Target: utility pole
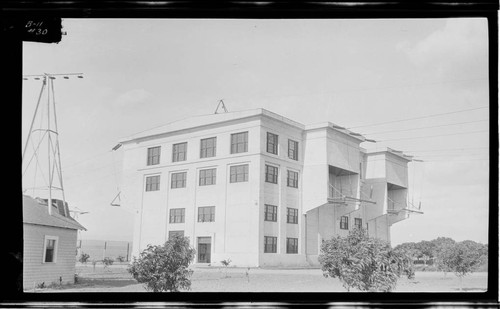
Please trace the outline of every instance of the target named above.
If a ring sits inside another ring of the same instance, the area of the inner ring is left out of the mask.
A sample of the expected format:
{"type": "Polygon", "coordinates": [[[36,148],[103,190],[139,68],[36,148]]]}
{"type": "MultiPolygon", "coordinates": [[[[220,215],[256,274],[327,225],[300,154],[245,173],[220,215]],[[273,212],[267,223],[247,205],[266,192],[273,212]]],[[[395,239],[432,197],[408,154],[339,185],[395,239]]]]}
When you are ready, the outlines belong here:
{"type": "Polygon", "coordinates": [[[83,78],[82,73],[54,74],[45,73],[38,75],[24,75],[22,80],[42,80],[42,86],[38,98],[35,110],[28,133],[22,156],[23,175],[23,193],[31,189],[34,196],[35,191],[48,190],[48,213],[52,216],[52,203],[55,191],[59,191],[63,202],[64,215],[68,216],[64,191],[60,154],[58,126],[57,122],[54,81],[58,77],[65,79],[72,77],[83,78]],[[45,94],[47,99],[45,104],[41,102],[45,94]],[[42,150],[46,146],[46,159],[42,150]],[[42,167],[43,161],[47,162],[46,168],[42,167]],[[40,181],[44,182],[42,186],[36,186],[40,181]],[[34,177],[32,182],[28,181],[30,176],[34,177]],[[26,175],[29,171],[33,175],[26,175]],[[27,157],[30,151],[31,156],[27,157]]]}

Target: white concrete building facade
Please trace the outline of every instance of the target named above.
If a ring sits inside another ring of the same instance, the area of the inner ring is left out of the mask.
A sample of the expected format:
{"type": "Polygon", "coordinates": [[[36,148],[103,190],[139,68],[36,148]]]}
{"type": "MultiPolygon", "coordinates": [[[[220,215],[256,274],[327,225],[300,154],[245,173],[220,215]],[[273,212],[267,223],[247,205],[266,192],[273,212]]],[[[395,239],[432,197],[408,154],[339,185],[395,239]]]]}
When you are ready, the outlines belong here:
{"type": "Polygon", "coordinates": [[[229,257],[235,266],[303,266],[317,264],[321,241],[336,235],[346,235],[351,229],[361,226],[368,229],[370,235],[390,241],[390,226],[408,216],[407,181],[407,164],[412,158],[390,149],[369,153],[359,146],[365,137],[330,123],[306,126],[266,110],[258,109],[247,111],[209,115],[190,118],[132,136],[120,142],[124,149],[122,205],[136,209],[132,256],[136,256],[150,244],[162,244],[173,234],[187,235],[198,254],[194,262],[218,264],[229,257]]]}

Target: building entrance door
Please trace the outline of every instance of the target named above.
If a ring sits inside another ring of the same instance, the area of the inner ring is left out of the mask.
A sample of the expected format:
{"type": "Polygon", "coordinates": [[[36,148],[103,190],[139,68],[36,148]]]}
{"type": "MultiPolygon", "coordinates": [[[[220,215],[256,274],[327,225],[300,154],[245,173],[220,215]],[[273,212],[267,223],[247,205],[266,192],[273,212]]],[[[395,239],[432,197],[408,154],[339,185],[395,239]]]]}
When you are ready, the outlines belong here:
{"type": "Polygon", "coordinates": [[[209,237],[198,237],[198,263],[210,263],[211,261],[211,238],[209,237]]]}

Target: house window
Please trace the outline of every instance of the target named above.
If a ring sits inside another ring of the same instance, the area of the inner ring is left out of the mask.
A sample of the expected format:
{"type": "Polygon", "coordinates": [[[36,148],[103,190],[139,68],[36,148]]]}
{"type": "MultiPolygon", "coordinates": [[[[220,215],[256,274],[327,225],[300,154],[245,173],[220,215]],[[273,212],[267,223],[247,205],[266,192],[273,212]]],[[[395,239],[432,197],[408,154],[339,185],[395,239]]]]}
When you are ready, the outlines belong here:
{"type": "Polygon", "coordinates": [[[172,223],[184,223],[185,219],[185,209],[183,208],[179,208],[175,209],[171,209],[170,211],[170,215],[169,222],[172,223]]]}
{"type": "Polygon", "coordinates": [[[239,133],[231,134],[231,154],[238,153],[247,152],[248,150],[248,132],[241,132],[243,133],[239,133]]]}
{"type": "Polygon", "coordinates": [[[208,206],[206,207],[199,207],[198,210],[198,222],[214,222],[215,220],[215,206],[208,206]]]}
{"type": "Polygon", "coordinates": [[[265,221],[272,221],[276,222],[277,220],[277,206],[269,205],[265,205],[265,221]]]}
{"type": "Polygon", "coordinates": [[[342,229],[347,230],[348,228],[348,217],[346,216],[341,216],[340,221],[340,229],[342,229]]]}
{"type": "Polygon", "coordinates": [[[173,147],[172,158],[172,162],[186,161],[187,147],[187,142],[183,142],[185,143],[174,144],[173,147]]]}
{"type": "Polygon", "coordinates": [[[298,209],[294,208],[287,208],[287,223],[297,224],[298,222],[298,209]]]}
{"type": "Polygon", "coordinates": [[[54,236],[45,236],[44,241],[44,251],[43,262],[46,263],[55,263],[56,261],[57,251],[57,247],[58,237],[54,236]]]}
{"type": "Polygon", "coordinates": [[[216,169],[214,168],[212,169],[210,169],[200,170],[199,179],[199,185],[202,186],[208,185],[212,185],[216,184],[216,169]]]}
{"type": "Polygon", "coordinates": [[[298,252],[298,238],[287,238],[287,249],[286,253],[289,254],[297,254],[298,252]]]}
{"type": "Polygon", "coordinates": [[[288,170],[287,173],[287,186],[289,187],[298,188],[298,172],[288,170]]]}
{"type": "Polygon", "coordinates": [[[270,153],[274,154],[278,154],[278,135],[271,133],[268,132],[267,135],[267,152],[270,153]]]}
{"type": "Polygon", "coordinates": [[[147,149],[147,165],[155,165],[159,164],[160,158],[160,146],[156,147],[152,147],[147,149]]]}
{"type": "Polygon", "coordinates": [[[360,218],[354,218],[354,224],[356,229],[362,229],[362,219],[360,218]]]}
{"type": "Polygon", "coordinates": [[[288,142],[288,156],[289,158],[294,160],[298,160],[298,142],[289,139],[288,142]]]}
{"type": "Polygon", "coordinates": [[[265,236],[264,247],[264,253],[276,253],[277,251],[277,237],[275,237],[265,236]]]}
{"type": "Polygon", "coordinates": [[[277,184],[278,180],[278,167],[267,165],[264,167],[266,168],[265,173],[265,181],[271,183],[277,184]]]}
{"type": "Polygon", "coordinates": [[[171,188],[182,188],[186,187],[186,184],[187,172],[182,172],[178,173],[172,173],[171,178],[171,188]]]}
{"type": "Polygon", "coordinates": [[[184,232],[183,230],[180,230],[176,231],[169,231],[169,239],[173,239],[172,238],[177,236],[178,237],[184,237],[184,232]]]}
{"type": "Polygon", "coordinates": [[[212,137],[214,138],[201,139],[200,144],[200,158],[204,158],[213,157],[216,155],[216,137],[212,137]]]}
{"type": "Polygon", "coordinates": [[[160,182],[160,176],[158,175],[154,176],[150,176],[146,177],[146,191],[155,191],[159,190],[160,182]]]}
{"type": "Polygon", "coordinates": [[[242,165],[232,166],[230,168],[230,183],[243,182],[247,182],[248,180],[248,164],[244,164],[246,165],[242,165]]]}

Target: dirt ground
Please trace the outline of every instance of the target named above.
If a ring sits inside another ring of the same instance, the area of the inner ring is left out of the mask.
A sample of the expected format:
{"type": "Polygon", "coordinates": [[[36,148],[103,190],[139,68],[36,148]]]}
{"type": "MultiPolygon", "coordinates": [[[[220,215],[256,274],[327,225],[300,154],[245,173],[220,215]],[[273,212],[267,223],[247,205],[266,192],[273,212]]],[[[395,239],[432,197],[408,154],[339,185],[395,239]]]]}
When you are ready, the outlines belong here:
{"type": "MultiPolygon", "coordinates": [[[[338,279],[324,278],[320,269],[276,269],[248,268],[194,267],[194,272],[191,278],[191,292],[346,292],[338,279]]],[[[107,268],[97,265],[94,270],[93,265],[77,265],[77,271],[79,279],[77,284],[51,288],[39,289],[34,292],[146,292],[142,284],[137,283],[126,270],[127,265],[113,265],[107,268]]],[[[439,272],[417,272],[414,279],[401,278],[394,292],[458,292],[460,286],[459,279],[454,275],[450,273],[445,276],[439,272]]],[[[481,292],[487,290],[487,272],[478,272],[463,278],[463,292],[481,292]]],[[[32,289],[24,292],[33,292],[32,289]]]]}

